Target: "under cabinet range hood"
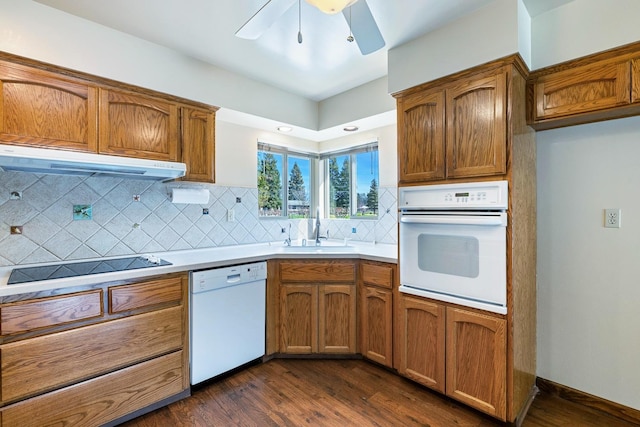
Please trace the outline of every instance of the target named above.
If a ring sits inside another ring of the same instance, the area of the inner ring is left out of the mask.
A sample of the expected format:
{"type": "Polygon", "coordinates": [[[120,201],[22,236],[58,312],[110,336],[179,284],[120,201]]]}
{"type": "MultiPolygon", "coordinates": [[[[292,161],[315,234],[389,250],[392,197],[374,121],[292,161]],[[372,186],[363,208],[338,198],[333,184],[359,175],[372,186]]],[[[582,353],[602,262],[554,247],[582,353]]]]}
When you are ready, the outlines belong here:
{"type": "Polygon", "coordinates": [[[145,179],[161,181],[171,180],[184,176],[186,172],[186,165],[182,163],[132,158],[61,150],[20,146],[16,145],[0,145],[0,169],[7,171],[18,171],[51,174],[60,174],[90,176],[112,176],[135,179],[145,179]]]}

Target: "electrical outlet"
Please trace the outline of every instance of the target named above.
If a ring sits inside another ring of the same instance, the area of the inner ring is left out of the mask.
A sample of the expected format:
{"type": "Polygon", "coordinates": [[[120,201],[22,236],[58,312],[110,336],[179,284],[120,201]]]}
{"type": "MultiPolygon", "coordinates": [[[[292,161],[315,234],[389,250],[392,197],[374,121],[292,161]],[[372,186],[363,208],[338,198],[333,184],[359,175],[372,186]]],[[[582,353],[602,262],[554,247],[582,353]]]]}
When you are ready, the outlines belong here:
{"type": "Polygon", "coordinates": [[[611,209],[604,209],[604,227],[609,228],[621,228],[621,210],[618,208],[613,208],[611,209]]]}
{"type": "Polygon", "coordinates": [[[227,221],[230,222],[235,222],[235,213],[233,209],[228,209],[227,212],[227,221]]]}

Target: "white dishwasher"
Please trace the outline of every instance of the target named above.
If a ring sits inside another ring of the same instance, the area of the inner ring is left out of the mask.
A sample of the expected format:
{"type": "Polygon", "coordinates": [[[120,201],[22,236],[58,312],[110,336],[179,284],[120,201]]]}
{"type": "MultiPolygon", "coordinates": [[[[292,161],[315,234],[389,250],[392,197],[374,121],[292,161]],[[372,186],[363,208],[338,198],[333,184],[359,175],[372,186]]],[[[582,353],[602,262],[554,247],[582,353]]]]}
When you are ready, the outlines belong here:
{"type": "Polygon", "coordinates": [[[259,358],[265,354],[266,269],[266,262],[248,264],[200,271],[190,272],[190,335],[191,385],[197,384],[259,358]]]}

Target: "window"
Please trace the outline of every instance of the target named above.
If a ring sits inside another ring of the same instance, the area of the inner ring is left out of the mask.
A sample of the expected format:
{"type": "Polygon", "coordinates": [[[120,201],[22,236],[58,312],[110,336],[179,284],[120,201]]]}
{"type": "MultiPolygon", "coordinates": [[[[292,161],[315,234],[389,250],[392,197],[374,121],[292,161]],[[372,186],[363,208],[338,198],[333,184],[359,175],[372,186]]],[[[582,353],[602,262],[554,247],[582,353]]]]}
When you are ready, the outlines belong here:
{"type": "Polygon", "coordinates": [[[364,217],[377,218],[378,210],[378,193],[379,173],[378,150],[377,143],[373,143],[340,152],[326,153],[321,156],[327,163],[325,179],[328,184],[328,194],[329,218],[341,218],[364,217]]]}
{"type": "Polygon", "coordinates": [[[310,207],[312,200],[313,189],[312,172],[315,160],[314,156],[308,154],[291,152],[284,148],[277,147],[262,143],[258,143],[258,195],[259,217],[268,217],[309,218],[310,207]]]}

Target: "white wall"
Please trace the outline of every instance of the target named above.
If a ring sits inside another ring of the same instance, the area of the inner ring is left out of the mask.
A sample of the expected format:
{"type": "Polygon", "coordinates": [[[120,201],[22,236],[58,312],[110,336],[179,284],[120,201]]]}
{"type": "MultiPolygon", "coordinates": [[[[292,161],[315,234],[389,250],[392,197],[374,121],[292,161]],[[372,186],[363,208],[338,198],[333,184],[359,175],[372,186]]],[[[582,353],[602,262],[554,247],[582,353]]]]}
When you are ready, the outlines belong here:
{"type": "Polygon", "coordinates": [[[576,0],[537,16],[532,21],[532,70],[640,40],[640,26],[637,21],[640,14],[640,1],[634,0],[576,0]]]}
{"type": "Polygon", "coordinates": [[[389,92],[392,93],[460,71],[519,51],[519,42],[527,39],[519,37],[518,26],[521,22],[518,18],[518,11],[520,0],[497,0],[473,13],[412,41],[389,50],[388,70],[389,92]]]}
{"type": "Polygon", "coordinates": [[[0,0],[0,50],[81,71],[148,88],[194,100],[288,123],[314,130],[318,129],[318,103],[240,76],[185,56],[163,47],[96,24],[32,1],[22,0],[0,0]]]}
{"type": "Polygon", "coordinates": [[[273,133],[217,120],[216,125],[216,156],[215,163],[216,185],[256,188],[257,184],[257,141],[265,142],[286,147],[291,147],[310,152],[318,152],[318,143],[306,140],[288,137],[282,134],[273,133]]]}
{"type": "Polygon", "coordinates": [[[330,151],[370,142],[377,140],[379,144],[380,174],[380,187],[395,187],[397,183],[397,163],[396,142],[397,138],[395,125],[387,126],[319,143],[290,137],[280,134],[267,132],[217,120],[216,127],[216,185],[256,188],[257,178],[257,142],[260,141],[310,152],[330,151]]]}
{"type": "MultiPolygon", "coordinates": [[[[640,322],[638,274],[638,243],[640,239],[640,202],[637,197],[640,178],[638,163],[640,156],[640,118],[631,118],[541,132],[537,132],[538,156],[538,376],[640,410],[640,371],[637,364],[640,359],[640,322]],[[622,229],[603,229],[603,208],[622,208],[622,229]]],[[[640,40],[640,28],[635,21],[640,14],[640,2],[633,0],[576,0],[536,17],[532,21],[533,64],[538,68],[635,41],[640,40]]]]}
{"type": "Polygon", "coordinates": [[[635,408],[640,409],[640,370],[637,365],[640,358],[640,287],[638,283],[638,262],[640,235],[640,200],[637,196],[640,183],[640,143],[640,117],[541,132],[537,134],[538,156],[538,376],[635,408]],[[622,227],[618,229],[603,228],[603,212],[604,208],[622,208],[622,227]]]}

